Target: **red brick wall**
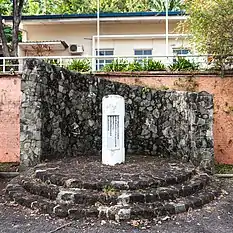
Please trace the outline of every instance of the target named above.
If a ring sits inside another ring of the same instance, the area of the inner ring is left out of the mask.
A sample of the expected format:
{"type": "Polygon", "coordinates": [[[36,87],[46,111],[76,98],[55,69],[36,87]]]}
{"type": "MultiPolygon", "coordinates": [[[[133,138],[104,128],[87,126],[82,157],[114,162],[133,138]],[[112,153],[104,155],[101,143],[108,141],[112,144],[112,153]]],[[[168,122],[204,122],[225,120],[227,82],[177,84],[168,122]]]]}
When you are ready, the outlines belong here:
{"type": "Polygon", "coordinates": [[[19,112],[20,102],[20,77],[16,76],[6,75],[0,75],[0,162],[20,162],[20,147],[19,143],[20,131],[19,112]]]}
{"type": "MultiPolygon", "coordinates": [[[[214,145],[215,157],[216,161],[220,163],[233,164],[233,75],[222,78],[222,77],[215,75],[195,75],[194,81],[198,84],[196,91],[205,91],[210,93],[214,95],[214,145]]],[[[153,88],[163,89],[167,87],[170,89],[182,90],[182,88],[178,87],[175,84],[179,77],[188,77],[184,75],[183,76],[175,75],[162,75],[146,76],[140,75],[132,77],[126,76],[126,74],[122,75],[118,75],[110,76],[105,76],[105,78],[129,84],[137,85],[141,85],[153,88]]],[[[103,75],[100,76],[104,77],[103,75]]]]}

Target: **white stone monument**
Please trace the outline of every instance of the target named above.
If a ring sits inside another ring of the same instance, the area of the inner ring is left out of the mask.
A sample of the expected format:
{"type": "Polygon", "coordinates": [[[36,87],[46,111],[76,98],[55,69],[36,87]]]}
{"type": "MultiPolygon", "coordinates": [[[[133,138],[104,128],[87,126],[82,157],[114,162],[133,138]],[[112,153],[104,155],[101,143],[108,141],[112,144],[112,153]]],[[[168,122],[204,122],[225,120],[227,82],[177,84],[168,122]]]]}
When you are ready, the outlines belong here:
{"type": "Polygon", "coordinates": [[[124,136],[124,125],[125,107],[125,103],[124,98],[118,95],[109,95],[104,97],[103,96],[102,109],[102,163],[108,165],[114,165],[119,163],[123,163],[125,160],[124,136]]]}

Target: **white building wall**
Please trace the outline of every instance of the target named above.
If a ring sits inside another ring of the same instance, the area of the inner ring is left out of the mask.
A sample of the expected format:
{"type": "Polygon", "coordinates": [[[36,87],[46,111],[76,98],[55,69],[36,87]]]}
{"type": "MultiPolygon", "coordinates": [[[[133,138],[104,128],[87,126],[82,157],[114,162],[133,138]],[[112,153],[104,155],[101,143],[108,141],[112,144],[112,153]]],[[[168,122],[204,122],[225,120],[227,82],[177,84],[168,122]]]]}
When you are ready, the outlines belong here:
{"type": "MultiPolygon", "coordinates": [[[[56,23],[58,24],[32,25],[23,25],[24,29],[27,34],[27,40],[32,41],[64,40],[68,44],[77,44],[84,45],[84,51],[83,55],[92,55],[92,39],[96,34],[96,24],[92,23],[86,24],[75,23],[71,24],[56,23]]],[[[157,55],[164,56],[166,51],[165,38],[159,39],[145,38],[123,39],[114,38],[110,39],[100,39],[100,48],[104,49],[109,48],[114,48],[114,55],[134,55],[134,49],[152,49],[152,54],[157,55]]],[[[117,22],[113,23],[109,23],[101,22],[100,27],[100,35],[129,35],[158,34],[165,34],[165,22],[154,23],[150,22],[144,22],[129,23],[121,23],[117,22]]],[[[177,47],[188,44],[186,40],[184,44],[181,39],[172,38],[174,39],[169,39],[169,54],[172,55],[172,47],[177,47]]],[[[49,55],[66,55],[64,56],[70,55],[68,49],[61,51],[55,51],[49,55]]],[[[177,23],[169,23],[169,33],[174,33],[177,23]]],[[[24,55],[21,50],[20,54],[24,55]]]]}

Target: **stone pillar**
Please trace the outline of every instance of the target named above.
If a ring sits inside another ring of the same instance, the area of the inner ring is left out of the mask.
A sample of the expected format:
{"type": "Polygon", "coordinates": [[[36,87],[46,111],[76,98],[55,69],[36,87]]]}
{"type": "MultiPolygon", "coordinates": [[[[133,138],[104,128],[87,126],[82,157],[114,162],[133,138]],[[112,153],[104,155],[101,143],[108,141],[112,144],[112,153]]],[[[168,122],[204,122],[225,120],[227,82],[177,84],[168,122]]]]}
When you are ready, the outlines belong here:
{"type": "Polygon", "coordinates": [[[123,163],[125,160],[124,136],[124,125],[125,105],[124,98],[118,95],[110,95],[103,97],[102,108],[102,163],[108,165],[114,165],[118,163],[123,163]]]}
{"type": "Polygon", "coordinates": [[[38,69],[34,68],[42,63],[38,60],[27,60],[22,76],[21,85],[21,97],[20,120],[20,152],[21,168],[23,169],[29,166],[33,166],[40,162],[41,156],[41,129],[42,125],[41,118],[41,85],[43,77],[42,78],[41,74],[38,69]]]}

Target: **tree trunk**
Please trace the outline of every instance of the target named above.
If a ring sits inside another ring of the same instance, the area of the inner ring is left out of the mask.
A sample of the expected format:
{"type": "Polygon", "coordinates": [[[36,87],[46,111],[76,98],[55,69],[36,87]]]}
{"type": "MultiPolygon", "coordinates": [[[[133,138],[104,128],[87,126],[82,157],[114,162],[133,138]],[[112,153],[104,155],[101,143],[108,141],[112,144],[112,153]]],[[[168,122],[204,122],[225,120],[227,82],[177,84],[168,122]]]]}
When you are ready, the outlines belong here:
{"type": "Polygon", "coordinates": [[[13,24],[12,41],[12,49],[11,56],[18,56],[18,41],[19,31],[19,27],[21,20],[22,15],[22,11],[24,0],[13,0],[13,24]]]}
{"type": "Polygon", "coordinates": [[[0,37],[2,41],[2,45],[3,55],[5,57],[10,57],[10,56],[14,57],[18,56],[18,42],[19,30],[19,26],[21,21],[23,4],[24,4],[24,0],[13,0],[13,28],[12,37],[11,46],[12,47],[8,46],[6,37],[4,31],[4,26],[2,20],[2,15],[0,15],[0,37]]]}
{"type": "Polygon", "coordinates": [[[3,57],[9,57],[10,55],[10,51],[8,46],[6,37],[4,31],[4,26],[2,21],[2,17],[0,14],[0,37],[2,45],[2,46],[3,57]]]}

